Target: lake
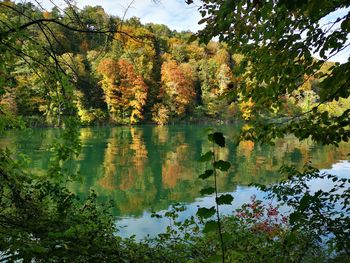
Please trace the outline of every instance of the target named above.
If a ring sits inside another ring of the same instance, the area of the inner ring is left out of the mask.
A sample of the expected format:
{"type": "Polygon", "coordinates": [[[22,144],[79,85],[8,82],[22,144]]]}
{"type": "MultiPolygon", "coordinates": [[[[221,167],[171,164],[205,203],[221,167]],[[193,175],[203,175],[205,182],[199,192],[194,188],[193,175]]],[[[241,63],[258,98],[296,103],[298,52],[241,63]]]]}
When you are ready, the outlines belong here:
{"type": "MultiPolygon", "coordinates": [[[[100,201],[113,200],[113,212],[122,237],[134,234],[138,238],[162,232],[168,224],[168,220],[152,218],[151,211],[164,212],[172,204],[178,202],[184,203],[188,209],[181,216],[186,217],[196,212],[198,205],[209,206],[215,201],[212,196],[201,196],[198,191],[210,182],[199,179],[198,175],[205,170],[206,165],[198,162],[199,156],[212,148],[206,137],[208,125],[188,125],[158,126],[146,125],[134,127],[106,127],[84,128],[80,129],[80,138],[83,146],[81,155],[75,160],[67,164],[66,168],[68,172],[79,174],[76,181],[70,183],[69,189],[82,197],[86,197],[90,189],[94,189],[100,201]]],[[[216,126],[215,129],[224,133],[227,139],[227,148],[217,149],[218,158],[230,161],[232,165],[228,173],[221,174],[218,179],[219,192],[231,192],[235,197],[234,208],[249,200],[253,194],[263,198],[263,193],[248,185],[252,183],[271,184],[278,181],[280,177],[278,170],[281,165],[294,165],[300,170],[307,161],[323,171],[347,177],[350,173],[350,164],[347,160],[350,152],[350,144],[340,144],[339,148],[314,144],[311,140],[299,141],[291,136],[276,141],[274,146],[255,144],[249,141],[243,142],[237,146],[233,144],[233,139],[242,124],[233,124],[224,126],[216,126]]],[[[1,147],[7,147],[18,153],[23,153],[31,159],[26,168],[30,171],[44,176],[50,159],[50,146],[59,134],[60,129],[32,129],[21,131],[9,131],[0,141],[1,147]]],[[[223,206],[222,211],[227,214],[234,209],[229,206],[223,206]]]]}

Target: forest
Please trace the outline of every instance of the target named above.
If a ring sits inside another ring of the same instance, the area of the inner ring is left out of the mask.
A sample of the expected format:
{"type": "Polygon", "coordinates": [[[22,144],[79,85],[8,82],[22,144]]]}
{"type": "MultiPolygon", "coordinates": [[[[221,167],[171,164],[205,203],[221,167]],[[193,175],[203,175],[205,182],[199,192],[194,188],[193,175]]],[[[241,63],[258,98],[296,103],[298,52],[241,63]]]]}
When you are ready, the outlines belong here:
{"type": "MultiPolygon", "coordinates": [[[[195,122],[214,121],[229,122],[249,119],[253,101],[242,94],[232,99],[225,95],[235,90],[242,80],[235,69],[242,60],[242,56],[226,44],[212,41],[206,44],[199,44],[198,40],[193,40],[194,33],[171,31],[167,26],[158,24],[143,24],[135,17],[125,20],[107,14],[101,6],[87,6],[83,9],[73,11],[68,9],[61,12],[56,6],[50,11],[44,11],[30,2],[22,3],[5,2],[13,8],[2,7],[1,20],[16,24],[28,22],[32,18],[57,22],[31,27],[29,32],[22,32],[20,38],[14,43],[6,42],[2,47],[5,54],[15,51],[19,52],[6,67],[11,68],[11,73],[1,80],[5,83],[0,99],[1,110],[10,116],[19,116],[30,126],[60,126],[64,106],[60,100],[64,92],[58,83],[54,91],[48,89],[51,71],[57,67],[69,82],[74,83],[72,93],[76,109],[74,113],[82,125],[155,123],[160,125],[177,122],[195,122]],[[103,30],[114,29],[110,32],[89,34],[78,31],[73,31],[61,25],[70,24],[75,16],[79,17],[80,27],[103,30]],[[36,50],[38,46],[45,50],[44,57],[40,57],[36,50]],[[35,58],[35,65],[27,63],[29,58],[35,58]],[[19,51],[18,45],[25,47],[19,51]]],[[[310,110],[320,99],[318,84],[319,76],[305,74],[303,84],[291,94],[286,93],[283,99],[283,108],[273,113],[271,117],[289,116],[310,110]]],[[[337,115],[339,110],[349,107],[349,99],[345,98],[324,107],[333,115],[337,115]]],[[[333,64],[327,62],[319,71],[319,75],[328,70],[333,64]]],[[[3,30],[6,31],[6,24],[2,23],[3,30]]]]}
{"type": "Polygon", "coordinates": [[[40,1],[21,1],[1,0],[0,5],[0,262],[305,262],[350,262],[350,179],[348,174],[350,126],[350,62],[349,57],[350,1],[301,0],[273,0],[202,1],[183,0],[185,5],[195,5],[203,18],[197,22],[205,26],[197,32],[178,32],[160,23],[141,23],[141,18],[111,15],[99,5],[79,8],[74,1],[64,0],[64,8],[50,0],[53,9],[45,9],[40,1]],[[137,240],[134,232],[130,237],[120,236],[123,229],[116,221],[116,213],[135,216],[146,215],[167,224],[162,233],[137,240]],[[238,191],[254,194],[245,198],[243,204],[235,198],[238,191]],[[340,63],[333,59],[340,54],[347,57],[340,63]],[[196,210],[188,216],[183,216],[189,208],[196,210]],[[208,206],[198,202],[211,199],[208,206]],[[337,173],[336,166],[341,167],[341,173],[337,173]]]}

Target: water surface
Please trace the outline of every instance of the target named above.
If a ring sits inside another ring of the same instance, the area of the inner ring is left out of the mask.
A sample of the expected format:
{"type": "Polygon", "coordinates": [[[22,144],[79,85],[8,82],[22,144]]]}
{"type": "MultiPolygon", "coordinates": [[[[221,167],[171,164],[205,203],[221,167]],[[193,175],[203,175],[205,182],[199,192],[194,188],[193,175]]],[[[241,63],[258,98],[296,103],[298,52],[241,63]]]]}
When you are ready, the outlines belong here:
{"type": "MultiPolygon", "coordinates": [[[[153,235],[162,231],[169,222],[151,217],[151,211],[164,211],[172,204],[178,202],[186,203],[188,209],[183,216],[187,216],[196,212],[197,205],[212,205],[213,197],[202,197],[199,193],[200,189],[210,182],[199,179],[198,175],[205,170],[206,165],[198,162],[200,155],[211,149],[212,145],[208,141],[206,135],[206,126],[180,125],[176,126],[158,126],[82,128],[80,132],[80,138],[83,146],[81,155],[77,159],[67,165],[67,171],[79,174],[76,181],[69,185],[70,190],[85,198],[91,189],[95,189],[100,201],[113,200],[114,207],[113,213],[116,217],[118,226],[127,226],[119,231],[124,237],[135,233],[139,238],[148,234],[153,235]]],[[[255,188],[249,187],[250,183],[270,184],[278,181],[280,177],[278,170],[281,165],[295,165],[300,170],[307,161],[318,168],[340,176],[347,176],[350,172],[350,165],[346,158],[350,151],[350,144],[341,144],[339,148],[317,145],[308,140],[301,142],[292,137],[277,140],[274,146],[258,145],[248,141],[236,146],[232,142],[239,128],[240,124],[214,127],[226,135],[228,143],[226,148],[216,150],[219,158],[230,161],[232,165],[228,173],[221,174],[218,179],[219,192],[231,192],[235,197],[235,207],[248,201],[253,194],[262,196],[255,188]]],[[[50,146],[60,133],[60,129],[34,129],[23,131],[11,131],[5,137],[0,139],[0,145],[28,155],[31,161],[26,167],[30,171],[44,176],[50,159],[50,146]]],[[[228,213],[233,207],[223,207],[224,212],[228,213]]]]}

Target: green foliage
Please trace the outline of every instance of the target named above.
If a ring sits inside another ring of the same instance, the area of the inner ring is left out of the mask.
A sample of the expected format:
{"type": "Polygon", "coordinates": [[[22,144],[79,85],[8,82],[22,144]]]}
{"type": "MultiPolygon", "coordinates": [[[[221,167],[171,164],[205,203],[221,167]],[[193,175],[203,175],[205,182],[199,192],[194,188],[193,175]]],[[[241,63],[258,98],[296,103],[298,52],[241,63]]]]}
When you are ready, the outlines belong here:
{"type": "Polygon", "coordinates": [[[220,242],[221,251],[221,255],[217,254],[213,256],[220,256],[223,262],[225,262],[225,251],[224,234],[222,228],[219,207],[220,205],[231,204],[233,200],[232,195],[228,194],[218,195],[219,190],[218,189],[217,182],[218,170],[225,172],[227,172],[231,165],[229,162],[221,160],[216,160],[216,157],[214,145],[217,145],[221,147],[225,147],[225,138],[222,132],[216,132],[208,134],[208,140],[213,143],[213,149],[202,155],[199,161],[202,162],[207,162],[211,164],[213,169],[208,169],[198,177],[205,180],[212,176],[214,177],[214,182],[213,187],[208,187],[204,188],[199,192],[203,195],[215,194],[215,200],[216,206],[210,207],[212,208],[201,207],[198,209],[197,214],[200,218],[205,219],[211,219],[216,213],[216,221],[210,220],[205,222],[203,232],[208,233],[212,231],[217,231],[220,242]]]}
{"type": "Polygon", "coordinates": [[[225,147],[225,138],[222,133],[216,132],[212,133],[214,134],[209,134],[208,137],[209,141],[215,142],[215,143],[221,147],[225,147]]]}
{"type": "Polygon", "coordinates": [[[207,162],[211,160],[214,156],[214,152],[210,150],[210,151],[207,152],[200,157],[199,162],[207,162]]]}
{"type": "Polygon", "coordinates": [[[0,171],[1,175],[0,186],[1,195],[0,204],[1,209],[0,218],[2,227],[0,231],[0,246],[3,258],[10,262],[21,260],[25,261],[48,262],[78,262],[94,260],[101,261],[108,255],[114,255],[115,259],[120,259],[119,250],[120,239],[113,235],[116,231],[113,218],[109,213],[109,206],[97,206],[96,195],[92,192],[86,200],[82,201],[64,186],[69,178],[62,169],[63,163],[70,158],[72,154],[77,154],[80,148],[76,130],[77,126],[75,118],[65,119],[65,129],[61,137],[61,141],[53,146],[53,156],[47,177],[40,177],[23,172],[21,163],[12,159],[11,153],[7,150],[1,149],[0,154],[0,171]]]}
{"type": "Polygon", "coordinates": [[[225,243],[227,247],[227,260],[230,262],[242,262],[246,261],[251,262],[324,262],[325,256],[321,249],[308,234],[301,231],[292,230],[289,226],[287,218],[278,211],[278,207],[274,207],[272,204],[267,205],[257,199],[253,196],[251,202],[244,205],[235,212],[234,216],[230,216],[223,219],[224,230],[229,234],[225,243]]]}
{"type": "Polygon", "coordinates": [[[233,120],[231,108],[233,104],[227,100],[223,103],[217,100],[233,86],[233,65],[230,54],[225,46],[213,42],[206,46],[188,40],[192,34],[188,32],[177,33],[162,25],[150,24],[142,25],[137,17],[121,22],[120,18],[106,14],[102,7],[87,6],[81,10],[72,5],[61,14],[57,10],[45,11],[33,4],[24,5],[8,1],[0,4],[0,28],[1,70],[5,73],[0,76],[0,103],[11,109],[11,115],[38,118],[46,117],[45,125],[60,126],[65,110],[64,100],[74,95],[77,111],[72,114],[79,118],[83,126],[110,121],[117,124],[133,124],[152,121],[161,125],[171,122],[184,120],[201,121],[208,119],[233,120]],[[73,88],[68,95],[60,83],[69,82],[73,88]],[[62,80],[58,81],[58,76],[52,77],[60,73],[62,80]],[[56,88],[47,88],[56,84],[56,88]],[[203,111],[194,111],[199,107],[203,111]]]}
{"type": "MultiPolygon", "coordinates": [[[[214,214],[215,216],[216,210],[214,206],[210,208],[209,209],[204,207],[198,209],[197,214],[200,217],[206,219],[212,217],[214,214]]],[[[209,193],[213,193],[215,192],[215,188],[214,190],[209,193]]]]}
{"type": "Polygon", "coordinates": [[[217,177],[231,168],[230,162],[217,159],[215,147],[226,147],[225,137],[219,132],[211,133],[208,137],[213,149],[202,155],[200,161],[212,166],[198,177],[214,185],[201,189],[201,195],[215,194],[215,206],[198,208],[197,217],[179,221],[179,214],[184,211],[184,207],[174,205],[173,210],[165,213],[171,223],[166,232],[153,239],[138,243],[133,238],[123,240],[116,235],[117,230],[108,206],[98,205],[94,191],[83,201],[66,189],[67,182],[77,176],[65,173],[64,164],[80,153],[78,116],[85,125],[102,120],[108,115],[116,124],[133,124],[141,121],[148,109],[148,118],[160,124],[187,118],[197,108],[197,113],[220,119],[233,108],[240,109],[242,118],[252,123],[246,126],[238,140],[249,139],[253,141],[268,142],[289,132],[301,139],[309,138],[327,144],[336,144],[349,138],[349,110],[346,103],[349,96],[349,63],[325,65],[328,59],[348,46],[349,14],[330,23],[341,26],[333,31],[322,27],[320,20],[329,14],[342,8],[349,8],[349,1],[259,1],[204,1],[200,10],[207,27],[199,33],[200,41],[207,45],[187,44],[192,34],[172,32],[164,26],[152,25],[143,26],[137,18],[128,19],[122,29],[118,28],[121,19],[108,16],[101,7],[87,7],[80,11],[72,4],[62,14],[56,9],[46,13],[31,3],[0,2],[0,131],[22,125],[19,115],[45,117],[48,124],[63,127],[63,131],[51,148],[52,153],[47,176],[41,177],[23,172],[21,163],[15,161],[7,149],[0,149],[0,246],[2,261],[45,262],[192,262],[224,261],[237,262],[314,262],[349,259],[349,180],[330,175],[320,175],[318,171],[309,167],[302,174],[292,168],[282,168],[290,181],[268,187],[270,195],[292,208],[288,226],[284,217],[280,218],[277,207],[267,206],[253,199],[251,204],[246,204],[233,216],[223,218],[220,214],[219,206],[231,204],[234,198],[229,194],[218,194],[217,177]],[[328,191],[310,189],[309,184],[314,179],[332,180],[332,188],[328,191]],[[216,36],[230,46],[209,42],[216,36]],[[328,107],[335,103],[339,109],[331,112],[328,107]],[[321,58],[317,60],[312,57],[312,52],[318,52],[321,58]],[[105,58],[99,56],[105,51],[105,58]],[[327,245],[322,247],[324,239],[327,245]]]}
{"type": "Polygon", "coordinates": [[[206,187],[208,188],[204,188],[199,192],[203,195],[207,195],[212,194],[215,192],[215,188],[211,187],[206,187]]]}
{"type": "Polygon", "coordinates": [[[221,160],[217,161],[216,160],[213,164],[214,168],[217,169],[218,169],[222,171],[228,171],[228,170],[230,167],[231,166],[229,162],[221,160]]]}
{"type": "Polygon", "coordinates": [[[216,199],[216,201],[218,204],[219,205],[230,205],[232,203],[233,199],[232,195],[228,194],[224,194],[220,196],[216,199]]]}
{"type": "Polygon", "coordinates": [[[214,37],[218,37],[220,41],[227,43],[230,49],[242,56],[233,70],[237,81],[234,89],[228,91],[229,97],[237,101],[242,100],[243,106],[242,111],[244,119],[249,120],[252,127],[252,132],[243,132],[240,140],[269,141],[286,133],[291,133],[301,139],[312,137],[313,140],[327,144],[336,144],[348,137],[349,116],[348,107],[337,106],[337,117],[327,114],[321,109],[323,105],[329,105],[337,101],[346,99],[350,96],[349,81],[350,62],[348,60],[343,63],[330,63],[334,56],[349,47],[348,39],[349,1],[286,1],[282,0],[272,1],[203,1],[199,9],[202,16],[201,24],[205,24],[205,28],[198,33],[199,40],[203,43],[207,43],[214,37]],[[313,54],[318,54],[321,59],[314,59],[313,54]],[[294,105],[285,103],[293,101],[294,105]],[[250,107],[245,107],[248,102],[250,107]],[[331,126],[331,130],[326,129],[331,126]]]}
{"type": "Polygon", "coordinates": [[[264,190],[269,192],[270,198],[274,198],[292,208],[290,216],[290,223],[292,228],[307,233],[320,243],[325,239],[331,254],[336,252],[336,255],[345,255],[349,258],[350,232],[350,221],[349,217],[350,207],[350,192],[349,188],[350,180],[346,178],[341,178],[337,176],[324,173],[322,174],[316,169],[306,165],[304,172],[299,172],[293,167],[285,167],[281,167],[281,172],[289,179],[281,183],[270,187],[263,187],[264,190]],[[330,189],[312,189],[312,185],[318,181],[327,184],[330,189]]]}
{"type": "MultiPolygon", "coordinates": [[[[285,262],[289,263],[298,262],[334,262],[331,260],[338,260],[342,257],[333,255],[329,256],[324,249],[312,235],[299,229],[294,229],[290,227],[288,217],[279,212],[279,207],[257,200],[254,195],[250,202],[243,205],[232,214],[221,218],[220,222],[210,218],[216,213],[215,207],[207,208],[199,208],[197,214],[199,218],[191,217],[183,221],[179,220],[185,210],[184,206],[178,204],[173,206],[171,210],[163,214],[170,221],[166,233],[161,234],[155,239],[148,239],[147,242],[160,249],[156,254],[171,262],[175,261],[200,262],[218,262],[222,261],[233,262],[285,262]],[[221,242],[216,233],[221,224],[222,233],[225,249],[225,257],[222,259],[221,250],[221,242]]],[[[155,214],[153,215],[160,219],[163,215],[155,214]]]]}
{"type": "MultiPolygon", "coordinates": [[[[213,253],[208,259],[212,260],[219,255],[222,261],[237,262],[247,261],[252,262],[330,262],[340,260],[349,260],[349,215],[350,193],[349,188],[350,180],[327,174],[321,174],[318,170],[308,166],[302,174],[292,167],[282,167],[281,172],[287,179],[283,182],[268,187],[260,185],[261,189],[267,192],[269,200],[277,200],[279,206],[267,205],[253,197],[251,203],[245,204],[233,216],[221,217],[219,211],[219,205],[232,205],[233,197],[229,194],[223,194],[219,195],[216,180],[219,171],[227,172],[231,166],[229,162],[221,160],[216,160],[214,149],[202,155],[199,161],[210,162],[214,169],[208,169],[198,177],[205,180],[214,177],[214,187],[205,187],[199,192],[203,195],[215,194],[216,206],[208,207],[200,207],[197,212],[197,216],[203,220],[203,234],[215,243],[213,253]],[[312,184],[318,181],[330,186],[331,190],[311,189],[312,184]],[[282,215],[279,211],[279,207],[286,206],[291,209],[288,215],[282,215]],[[216,213],[216,220],[212,219],[216,213]]],[[[213,144],[221,147],[225,147],[225,138],[222,133],[216,132],[209,134],[208,138],[213,144]]]]}
{"type": "MultiPolygon", "coordinates": [[[[211,170],[206,170],[203,174],[199,175],[199,178],[203,179],[207,179],[209,177],[213,175],[214,171],[215,170],[209,169],[211,170]]],[[[210,160],[205,160],[208,161],[210,160]]]]}

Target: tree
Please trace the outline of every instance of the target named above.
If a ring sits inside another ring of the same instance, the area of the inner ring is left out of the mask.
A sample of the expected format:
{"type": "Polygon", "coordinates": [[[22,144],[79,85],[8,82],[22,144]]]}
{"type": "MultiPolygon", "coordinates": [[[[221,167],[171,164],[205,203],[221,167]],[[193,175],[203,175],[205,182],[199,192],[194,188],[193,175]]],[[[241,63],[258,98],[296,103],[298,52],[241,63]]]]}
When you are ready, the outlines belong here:
{"type": "Polygon", "coordinates": [[[228,93],[233,84],[233,76],[231,68],[229,66],[229,53],[224,49],[218,49],[214,54],[213,58],[206,59],[200,60],[200,68],[199,77],[201,81],[201,92],[202,102],[205,109],[207,115],[222,119],[226,117],[228,110],[229,103],[227,98],[224,98],[224,94],[228,93]]]}
{"type": "MultiPolygon", "coordinates": [[[[227,43],[228,47],[243,56],[233,73],[241,79],[228,97],[242,100],[241,106],[247,107],[246,115],[250,125],[245,127],[238,140],[249,140],[261,142],[270,142],[277,137],[293,134],[300,139],[310,138],[320,143],[337,145],[341,141],[349,142],[350,107],[339,107],[339,111],[330,113],[328,106],[338,102],[344,103],[350,97],[350,64],[349,53],[344,64],[334,63],[327,69],[328,61],[345,49],[349,52],[350,12],[350,1],[298,1],[281,0],[269,1],[252,0],[222,1],[203,0],[200,9],[203,18],[200,23],[205,23],[205,28],[198,33],[199,39],[205,43],[216,37],[227,43]],[[298,100],[302,96],[301,112],[291,116],[281,114],[286,105],[286,98],[298,100]]],[[[298,232],[305,233],[320,247],[327,243],[328,255],[331,259],[326,262],[349,262],[350,219],[349,215],[350,179],[323,173],[307,164],[302,172],[293,167],[282,167],[280,171],[283,176],[282,182],[268,187],[263,186],[259,187],[268,192],[270,198],[275,198],[283,205],[288,205],[291,209],[289,220],[292,236],[298,232]],[[317,180],[322,180],[331,186],[329,190],[319,189],[315,191],[309,188],[317,180]]],[[[296,236],[284,240],[285,245],[296,236]]],[[[225,262],[223,244],[222,262],[225,262]]]]}
{"type": "MultiPolygon", "coordinates": [[[[95,194],[91,194],[84,202],[66,188],[66,183],[72,178],[64,172],[64,163],[79,153],[80,145],[73,90],[77,82],[74,66],[64,60],[71,56],[66,52],[66,56],[60,56],[66,48],[56,37],[51,26],[55,25],[68,30],[73,36],[75,32],[107,35],[82,26],[76,21],[62,21],[57,14],[52,17],[46,12],[42,12],[31,3],[19,4],[9,1],[0,1],[0,96],[5,95],[0,100],[0,133],[15,123],[14,118],[8,118],[9,112],[17,109],[7,109],[7,103],[16,101],[12,94],[21,95],[23,89],[30,80],[35,78],[36,82],[31,84],[38,85],[45,93],[47,117],[59,125],[63,126],[61,136],[51,147],[50,163],[46,176],[41,176],[24,171],[20,160],[7,149],[0,147],[0,250],[0,261],[11,262],[19,261],[28,262],[70,262],[105,261],[107,253],[113,255],[114,261],[123,260],[119,248],[120,239],[115,236],[116,229],[113,218],[108,211],[97,204],[95,194]],[[63,49],[57,51],[58,46],[63,49]]],[[[70,2],[66,0],[68,4],[71,17],[77,19],[74,7],[70,6],[70,2]]],[[[135,259],[125,257],[125,261],[135,261],[135,259]]]]}
{"type": "Polygon", "coordinates": [[[114,118],[113,115],[117,110],[118,104],[119,99],[121,94],[120,93],[116,85],[116,81],[118,77],[119,71],[119,69],[118,62],[113,59],[106,58],[106,59],[101,60],[97,68],[97,72],[99,72],[103,77],[102,81],[100,83],[102,88],[104,92],[104,98],[108,108],[108,111],[112,114],[111,117],[114,118]]]}
{"type": "Polygon", "coordinates": [[[141,75],[136,75],[133,65],[129,62],[123,59],[117,61],[107,58],[100,62],[97,69],[99,73],[103,75],[103,80],[100,82],[105,94],[105,99],[110,113],[113,120],[120,123],[129,123],[133,124],[136,123],[143,118],[142,111],[146,102],[148,89],[141,75]]]}
{"type": "Polygon", "coordinates": [[[120,75],[121,76],[120,83],[120,90],[121,90],[125,100],[125,106],[127,110],[127,116],[129,116],[129,120],[131,124],[137,123],[139,120],[143,119],[142,110],[143,112],[143,107],[146,103],[148,88],[145,83],[142,76],[136,74],[134,67],[131,63],[123,59],[119,61],[120,75]]]}
{"type": "Polygon", "coordinates": [[[194,86],[194,77],[193,71],[190,65],[184,63],[179,65],[176,61],[170,60],[171,61],[164,62],[162,66],[162,81],[163,85],[161,89],[161,93],[165,98],[165,102],[170,108],[171,112],[174,112],[178,116],[183,116],[192,103],[195,95],[194,86]]]}
{"type": "Polygon", "coordinates": [[[350,109],[344,107],[341,113],[336,116],[331,116],[327,110],[322,110],[321,106],[330,102],[348,98],[350,94],[350,63],[349,59],[344,64],[335,63],[327,70],[323,70],[322,66],[332,59],[335,55],[344,50],[349,50],[350,45],[349,40],[350,22],[349,1],[319,1],[315,0],[303,1],[276,0],[272,1],[252,1],[248,0],[230,1],[209,1],[202,1],[202,5],[199,9],[203,17],[200,23],[205,23],[205,28],[197,34],[202,42],[207,42],[214,37],[218,37],[220,41],[226,42],[231,50],[242,55],[243,59],[235,69],[235,75],[242,78],[241,82],[232,93],[233,97],[241,96],[244,100],[252,104],[251,111],[252,118],[251,122],[254,126],[242,134],[242,138],[267,141],[287,133],[292,133],[301,139],[311,136],[313,140],[328,144],[336,144],[342,141],[348,141],[350,134],[348,127],[350,120],[350,109]],[[312,77],[318,77],[319,99],[315,105],[298,115],[277,120],[271,121],[274,112],[282,110],[285,104],[283,98],[290,95],[312,77]],[[319,55],[319,59],[315,59],[315,55],[319,55]]]}

